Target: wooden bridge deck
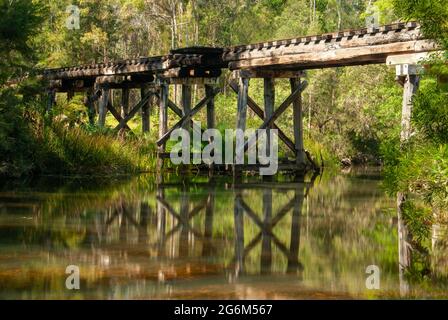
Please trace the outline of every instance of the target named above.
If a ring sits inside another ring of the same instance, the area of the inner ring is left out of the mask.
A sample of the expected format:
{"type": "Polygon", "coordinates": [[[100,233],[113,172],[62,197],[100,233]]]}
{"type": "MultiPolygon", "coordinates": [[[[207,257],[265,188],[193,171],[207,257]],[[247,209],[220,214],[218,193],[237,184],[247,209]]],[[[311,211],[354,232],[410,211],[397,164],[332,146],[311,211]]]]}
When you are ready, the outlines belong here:
{"type": "Polygon", "coordinates": [[[378,28],[350,30],[311,36],[224,48],[193,47],[174,50],[164,56],[146,57],[111,62],[44,70],[44,78],[51,80],[87,80],[86,86],[90,86],[89,79],[104,76],[136,76],[134,80],[151,81],[153,76],[164,78],[191,77],[216,77],[220,75],[220,70],[228,68],[232,70],[247,69],[298,70],[367,64],[385,63],[388,56],[394,55],[425,52],[437,50],[436,44],[424,38],[420,31],[420,26],[414,22],[408,22],[383,26],[378,28]],[[138,79],[139,74],[144,79],[138,79]]]}

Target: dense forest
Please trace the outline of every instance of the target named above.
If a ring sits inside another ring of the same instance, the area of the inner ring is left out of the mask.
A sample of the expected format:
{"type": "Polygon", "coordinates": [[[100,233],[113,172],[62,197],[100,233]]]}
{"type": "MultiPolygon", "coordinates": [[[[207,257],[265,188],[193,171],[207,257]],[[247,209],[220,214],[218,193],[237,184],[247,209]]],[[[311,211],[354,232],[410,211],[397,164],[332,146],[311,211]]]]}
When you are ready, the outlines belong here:
{"type": "MultiPolygon", "coordinates": [[[[381,24],[414,20],[421,21],[425,35],[436,40],[444,48],[448,48],[448,4],[447,0],[232,0],[227,1],[207,0],[81,0],[77,1],[19,0],[0,0],[0,172],[2,176],[16,177],[45,173],[63,173],[98,172],[106,174],[148,171],[153,166],[151,141],[155,138],[155,132],[142,136],[115,137],[112,132],[89,123],[81,94],[68,103],[65,97],[58,97],[58,106],[50,116],[44,114],[45,102],[44,85],[34,78],[42,69],[127,58],[165,54],[171,49],[190,46],[227,46],[363,27],[367,18],[374,12],[378,13],[381,24]],[[66,22],[71,13],[65,10],[72,3],[79,7],[80,29],[67,29],[66,22]]],[[[422,205],[412,204],[425,220],[433,217],[424,213],[429,207],[441,221],[448,219],[448,112],[447,55],[426,60],[413,113],[413,135],[404,146],[400,144],[400,132],[402,88],[396,83],[394,70],[384,65],[313,70],[308,72],[309,86],[303,96],[306,148],[317,158],[322,157],[328,163],[371,163],[384,165],[387,185],[389,191],[405,190],[420,196],[422,205]]],[[[235,95],[225,90],[217,102],[217,122],[223,127],[232,127],[236,113],[235,95]]],[[[254,81],[250,89],[252,97],[262,99],[262,83],[254,81]]],[[[288,132],[292,113],[281,121],[288,132]]],[[[279,99],[286,94],[286,84],[279,94],[279,99]]],[[[256,125],[258,121],[250,117],[248,125],[256,125]]],[[[157,117],[152,117],[152,126],[157,127],[157,117]]],[[[138,120],[131,125],[140,131],[138,120]]],[[[170,93],[177,99],[178,91],[170,93]]],[[[195,90],[194,98],[201,93],[195,90]]]]}

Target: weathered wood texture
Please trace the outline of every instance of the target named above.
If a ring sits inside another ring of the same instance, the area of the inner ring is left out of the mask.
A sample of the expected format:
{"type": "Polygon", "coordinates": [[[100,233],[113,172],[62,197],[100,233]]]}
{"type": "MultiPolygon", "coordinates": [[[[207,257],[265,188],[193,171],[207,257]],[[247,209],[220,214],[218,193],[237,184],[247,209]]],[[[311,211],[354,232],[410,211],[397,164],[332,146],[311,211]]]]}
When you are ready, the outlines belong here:
{"type": "MultiPolygon", "coordinates": [[[[303,125],[302,102],[302,96],[298,95],[297,99],[294,100],[293,105],[293,118],[294,136],[296,157],[296,161],[298,165],[305,165],[304,139],[303,130],[303,125]]],[[[300,78],[290,78],[291,91],[294,92],[297,88],[301,86],[300,78]]]]}
{"type": "Polygon", "coordinates": [[[401,134],[401,143],[408,141],[411,135],[411,119],[413,103],[413,99],[416,92],[418,88],[419,81],[419,77],[416,75],[407,75],[404,82],[403,95],[402,116],[401,127],[402,125],[401,134]]]}
{"type": "Polygon", "coordinates": [[[246,127],[247,107],[248,95],[249,83],[249,79],[247,78],[240,78],[239,80],[238,87],[238,91],[237,114],[237,126],[236,124],[237,129],[242,129],[240,130],[245,131],[246,127]]]}
{"type": "Polygon", "coordinates": [[[148,102],[150,98],[154,93],[152,92],[148,92],[146,96],[142,97],[142,100],[134,107],[129,111],[128,115],[121,120],[119,124],[115,129],[116,131],[120,130],[125,127],[126,127],[128,121],[132,119],[143,106],[148,102]]]}
{"type": "Polygon", "coordinates": [[[262,68],[276,68],[306,69],[353,65],[362,64],[385,63],[388,56],[399,54],[433,51],[438,48],[434,42],[425,40],[418,24],[412,22],[407,24],[402,23],[385,26],[375,29],[363,29],[284,40],[251,45],[228,48],[224,50],[224,61],[229,62],[230,69],[262,68]]]}
{"type": "Polygon", "coordinates": [[[389,55],[413,52],[419,52],[434,51],[438,49],[437,45],[431,41],[423,40],[418,41],[400,42],[394,43],[359,47],[341,48],[331,48],[327,50],[306,52],[284,55],[273,55],[265,57],[253,59],[242,59],[230,63],[230,69],[255,68],[267,67],[271,68],[275,66],[284,68],[286,67],[298,69],[311,69],[335,67],[385,63],[389,55]]]}
{"type": "Polygon", "coordinates": [[[121,104],[121,117],[124,118],[129,112],[129,105],[130,91],[128,88],[124,88],[122,89],[121,104]]]}
{"type": "Polygon", "coordinates": [[[130,87],[154,77],[166,80],[170,83],[183,83],[198,79],[203,82],[220,76],[222,68],[239,69],[244,69],[247,74],[241,76],[245,78],[258,77],[277,77],[294,78],[299,77],[286,72],[296,72],[303,69],[309,69],[379,63],[385,63],[387,58],[391,56],[424,52],[430,52],[440,48],[432,41],[425,39],[418,24],[413,22],[388,25],[377,28],[343,31],[319,35],[225,48],[209,48],[197,47],[174,50],[167,55],[163,56],[124,60],[115,62],[45,70],[43,74],[44,79],[53,81],[62,80],[76,80],[80,83],[58,83],[59,91],[74,88],[78,90],[89,86],[92,78],[108,76],[121,76],[122,80],[118,83],[114,82],[110,83],[111,88],[126,86],[130,87]],[[147,77],[139,80],[138,76],[147,77]]]}
{"type": "Polygon", "coordinates": [[[182,85],[182,108],[183,116],[186,116],[187,118],[183,125],[184,130],[188,130],[191,128],[190,121],[191,119],[187,116],[189,115],[191,111],[192,95],[191,86],[189,85],[182,85]]]}
{"type": "MultiPolygon", "coordinates": [[[[141,114],[142,120],[142,129],[143,133],[146,133],[150,131],[150,99],[148,99],[142,106],[142,110],[141,114]]],[[[145,99],[143,98],[148,95],[149,91],[149,90],[148,86],[143,86],[141,89],[141,99],[145,99]]]]}
{"type": "MultiPolygon", "coordinates": [[[[161,137],[165,135],[168,130],[168,104],[169,98],[168,100],[169,92],[169,86],[163,83],[160,87],[159,108],[159,137],[161,137]]],[[[165,144],[161,144],[160,146],[159,144],[159,152],[164,152],[165,150],[165,144]]]]}
{"type": "MultiPolygon", "coordinates": [[[[264,81],[264,117],[263,121],[268,119],[273,116],[275,105],[275,80],[272,78],[265,78],[264,81]]],[[[268,132],[266,139],[268,156],[270,153],[270,149],[271,151],[270,144],[271,146],[270,136],[270,132],[268,132]]],[[[270,128],[269,129],[273,127],[272,123],[268,128],[270,128]]]]}
{"type": "MultiPolygon", "coordinates": [[[[295,152],[295,146],[293,141],[289,139],[285,133],[275,124],[273,124],[273,129],[277,129],[279,137],[288,147],[292,152],[295,152]]],[[[248,100],[247,98],[249,108],[261,119],[264,120],[265,118],[264,112],[252,98],[248,96],[248,100]]],[[[233,91],[238,94],[238,86],[235,82],[231,81],[230,86],[233,91]]]]}
{"type": "Polygon", "coordinates": [[[170,136],[173,131],[182,127],[186,124],[185,123],[189,122],[192,117],[199,112],[202,108],[206,106],[210,100],[215,98],[214,97],[220,92],[220,89],[214,89],[213,94],[209,96],[204,97],[188,114],[184,114],[182,118],[157,141],[157,145],[160,146],[166,143],[166,142],[170,137],[170,136]]]}
{"type": "Polygon", "coordinates": [[[99,126],[104,127],[105,125],[106,118],[110,96],[110,90],[108,86],[104,86],[101,90],[101,95],[99,103],[99,118],[98,123],[99,121],[99,126]]]}
{"type": "MultiPolygon", "coordinates": [[[[207,129],[214,129],[215,127],[215,102],[213,98],[212,97],[207,104],[207,129]]],[[[213,86],[210,85],[206,85],[205,87],[206,97],[210,97],[214,95],[214,90],[213,86]]]]}

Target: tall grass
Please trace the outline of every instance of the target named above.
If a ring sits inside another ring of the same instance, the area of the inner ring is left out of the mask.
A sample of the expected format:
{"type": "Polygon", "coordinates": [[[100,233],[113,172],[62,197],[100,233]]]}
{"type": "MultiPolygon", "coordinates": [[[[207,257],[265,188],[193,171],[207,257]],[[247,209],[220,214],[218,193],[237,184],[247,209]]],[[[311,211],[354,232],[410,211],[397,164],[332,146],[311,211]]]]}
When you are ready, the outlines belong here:
{"type": "Polygon", "coordinates": [[[53,174],[100,175],[129,174],[141,172],[148,172],[155,168],[156,158],[154,143],[150,138],[133,136],[118,137],[116,133],[109,130],[82,124],[52,120],[42,115],[43,106],[38,102],[23,102],[12,92],[2,92],[0,102],[0,165],[0,176],[13,177],[26,176],[36,174],[53,174]]]}
{"type": "Polygon", "coordinates": [[[81,127],[71,128],[67,128],[61,124],[55,123],[44,127],[40,138],[43,147],[41,153],[41,172],[46,173],[71,174],[116,174],[146,172],[150,171],[154,168],[155,162],[155,155],[153,143],[144,138],[132,138],[120,139],[110,134],[98,132],[90,132],[81,127]]]}

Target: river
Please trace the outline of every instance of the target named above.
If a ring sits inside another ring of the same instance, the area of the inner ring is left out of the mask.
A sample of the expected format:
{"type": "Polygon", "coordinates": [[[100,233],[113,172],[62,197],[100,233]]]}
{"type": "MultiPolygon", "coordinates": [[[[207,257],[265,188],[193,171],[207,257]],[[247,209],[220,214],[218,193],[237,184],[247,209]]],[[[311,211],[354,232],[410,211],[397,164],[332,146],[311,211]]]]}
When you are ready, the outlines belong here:
{"type": "Polygon", "coordinates": [[[0,299],[354,299],[431,298],[448,297],[447,282],[429,277],[417,277],[410,274],[400,277],[396,201],[382,190],[380,172],[370,169],[359,169],[336,173],[327,173],[313,180],[310,176],[298,181],[285,176],[279,177],[274,181],[247,178],[235,184],[230,178],[186,177],[164,177],[163,182],[156,182],[152,176],[112,178],[66,178],[46,177],[29,181],[2,181],[0,187],[0,299]],[[79,269],[80,290],[68,290],[66,284],[68,265],[79,269]]]}

